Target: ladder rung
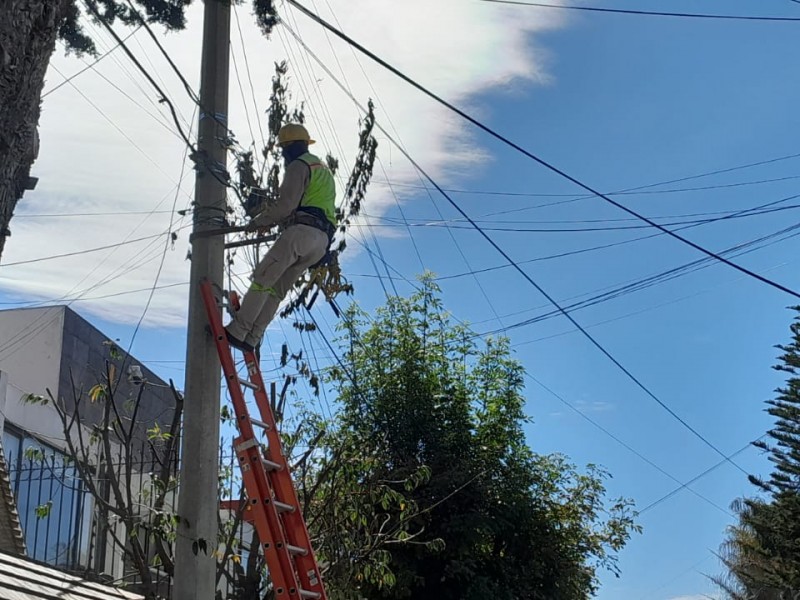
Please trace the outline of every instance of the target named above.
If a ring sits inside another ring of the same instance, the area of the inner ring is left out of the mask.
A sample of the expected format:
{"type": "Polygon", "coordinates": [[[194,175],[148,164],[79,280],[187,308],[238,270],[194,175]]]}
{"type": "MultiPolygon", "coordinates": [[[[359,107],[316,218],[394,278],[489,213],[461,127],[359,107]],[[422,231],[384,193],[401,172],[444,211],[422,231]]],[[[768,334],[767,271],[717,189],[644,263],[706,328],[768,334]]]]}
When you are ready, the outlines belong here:
{"type": "Polygon", "coordinates": [[[306,556],[308,555],[308,549],[304,548],[287,544],[286,548],[287,548],[288,552],[293,555],[306,556]]]}
{"type": "Polygon", "coordinates": [[[275,500],[273,502],[276,508],[279,513],[288,512],[295,512],[295,507],[289,504],[288,504],[275,500]]]}
{"type": "Polygon", "coordinates": [[[259,441],[254,438],[243,442],[235,447],[236,452],[242,452],[251,448],[258,446],[259,445],[259,441]]]}
{"type": "Polygon", "coordinates": [[[260,420],[254,419],[251,418],[250,420],[252,424],[253,425],[261,428],[265,430],[265,431],[269,431],[271,428],[269,424],[260,420]]]}
{"type": "Polygon", "coordinates": [[[247,380],[240,378],[239,379],[239,383],[243,386],[247,388],[255,391],[259,390],[259,386],[256,385],[247,380]]]}
{"type": "Polygon", "coordinates": [[[282,469],[282,465],[276,462],[266,459],[262,459],[262,463],[267,471],[278,471],[282,469]]]}
{"type": "Polygon", "coordinates": [[[306,599],[312,600],[316,599],[321,598],[321,594],[318,592],[309,591],[300,589],[299,592],[301,598],[306,599]]]}

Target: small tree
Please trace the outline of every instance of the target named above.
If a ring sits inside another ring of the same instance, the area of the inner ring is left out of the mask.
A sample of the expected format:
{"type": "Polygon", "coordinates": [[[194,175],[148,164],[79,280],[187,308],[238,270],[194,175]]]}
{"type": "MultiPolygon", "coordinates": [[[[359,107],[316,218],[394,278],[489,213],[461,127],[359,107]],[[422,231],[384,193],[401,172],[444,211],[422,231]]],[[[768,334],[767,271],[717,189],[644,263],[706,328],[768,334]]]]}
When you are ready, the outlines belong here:
{"type": "MultiPolygon", "coordinates": [[[[143,396],[149,384],[143,379],[133,395],[120,392],[120,362],[126,364],[115,344],[109,343],[110,357],[99,382],[87,390],[73,380],[69,396],[56,398],[48,388],[46,397],[29,394],[25,399],[27,403],[52,405],[60,418],[65,436],[67,457],[75,467],[85,488],[94,500],[99,538],[109,538],[113,553],[125,557],[126,568],[140,582],[139,589],[149,598],[157,598],[160,582],[154,579],[151,567],[160,566],[168,577],[173,571],[172,543],[175,535],[176,516],[173,511],[173,502],[177,484],[176,472],[179,430],[184,399],[170,381],[174,404],[162,411],[170,417],[166,426],[157,420],[147,422],[140,418],[143,396]]],[[[38,459],[47,461],[46,455],[42,454],[38,459]]]]}
{"type": "MultiPolygon", "coordinates": [[[[773,467],[768,479],[751,476],[750,480],[761,495],[756,498],[738,500],[733,504],[740,521],[728,529],[728,538],[721,548],[721,558],[728,572],[714,579],[731,600],[797,600],[800,596],[800,316],[796,316],[791,326],[792,340],[789,344],[776,346],[783,352],[775,369],[788,374],[786,385],[777,389],[777,398],[767,401],[767,411],[775,420],[775,425],[765,436],[769,440],[754,442],[755,446],[766,452],[773,467]]],[[[793,308],[800,314],[800,307],[793,308]]]]}

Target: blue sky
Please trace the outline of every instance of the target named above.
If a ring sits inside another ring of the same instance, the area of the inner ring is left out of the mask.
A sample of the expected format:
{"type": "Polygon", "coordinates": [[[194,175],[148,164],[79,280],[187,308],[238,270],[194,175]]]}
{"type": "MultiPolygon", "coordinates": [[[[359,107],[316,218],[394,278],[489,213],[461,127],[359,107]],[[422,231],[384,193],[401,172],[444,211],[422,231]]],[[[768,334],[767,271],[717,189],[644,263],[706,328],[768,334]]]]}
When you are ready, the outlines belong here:
{"type": "MultiPolygon", "coordinates": [[[[798,153],[796,100],[800,88],[790,57],[798,53],[797,25],[570,13],[557,17],[520,6],[509,15],[538,22],[508,33],[525,41],[499,57],[509,76],[496,81],[479,64],[486,52],[464,55],[463,70],[475,69],[476,86],[453,84],[446,73],[418,66],[445,60],[435,46],[427,54],[409,45],[386,49],[385,56],[482,117],[488,124],[585,182],[604,191],[617,191],[798,153]],[[536,58],[524,68],[513,66],[523,50],[536,58]],[[417,63],[402,48],[421,57],[417,63]]],[[[762,408],[782,378],[771,369],[778,351],[773,346],[788,340],[792,298],[719,264],[574,313],[575,318],[666,404],[725,453],[734,452],[765,432],[770,423],[762,408]]],[[[625,377],[563,318],[552,318],[508,331],[518,356],[532,376],[675,478],[685,482],[717,463],[720,458],[625,377]]],[[[442,182],[455,189],[558,195],[549,198],[454,193],[453,198],[484,226],[535,229],[639,224],[633,221],[584,223],[629,217],[598,199],[533,208],[581,194],[574,186],[483,135],[461,127],[418,97],[414,109],[432,121],[412,123],[394,112],[402,136],[442,182]],[[458,149],[448,161],[448,142],[458,149]]],[[[641,514],[644,535],[636,536],[621,555],[621,579],[607,575],[598,598],[623,600],[692,598],[715,591],[703,574],[720,570],[711,552],[718,548],[731,516],[684,490],[641,514]]],[[[598,463],[610,470],[609,494],[633,497],[641,509],[677,488],[676,484],[530,380],[528,410],[535,421],[526,432],[535,451],[567,453],[577,464],[598,463]]],[[[605,249],[522,265],[558,301],[652,275],[702,257],[696,251],[662,236],[605,249]]],[[[651,189],[745,185],[693,191],[617,196],[623,203],[651,217],[743,210],[797,193],[796,180],[751,184],[758,181],[800,176],[799,158],[651,189]]],[[[547,312],[546,301],[520,275],[507,268],[441,281],[447,308],[483,333],[547,312]]],[[[505,261],[471,230],[411,227],[426,268],[444,276],[501,265],[505,261]]],[[[648,229],[601,232],[489,232],[515,260],[523,261],[645,236],[648,229]]],[[[712,250],[719,250],[772,233],[800,221],[797,209],[689,228],[684,234],[712,250]]],[[[166,323],[145,321],[133,352],[165,377],[182,381],[183,333],[178,320],[166,323]]],[[[632,3],[604,1],[601,6],[615,7],[800,16],[800,7],[787,0],[632,3]]],[[[799,288],[797,238],[791,238],[735,259],[791,288],[799,288]]],[[[409,280],[422,270],[406,229],[385,226],[365,241],[393,267],[409,280]]],[[[725,510],[736,497],[753,492],[742,472],[726,464],[690,487],[725,510]]],[[[135,295],[116,319],[114,309],[96,304],[84,314],[126,345],[147,296],[135,295]]],[[[414,224],[459,217],[445,200],[402,186],[402,213],[414,224]]],[[[357,287],[357,300],[368,308],[381,303],[383,292],[367,252],[353,253],[346,267],[357,287]]],[[[6,303],[58,297],[70,289],[66,282],[51,290],[22,288],[0,271],[0,288],[6,303]]],[[[389,173],[406,186],[420,185],[397,152],[381,139],[381,157],[389,173]]],[[[373,186],[379,205],[365,207],[376,218],[400,219],[400,213],[381,185],[373,186]]],[[[40,245],[16,243],[13,236],[4,262],[47,254],[40,245]]],[[[765,472],[767,462],[751,448],[734,459],[747,473],[765,472]]],[[[369,66],[379,98],[391,104],[392,85],[369,66]]],[[[170,281],[181,281],[185,238],[171,264],[170,281]]],[[[354,16],[348,32],[358,39],[370,39],[369,31],[354,16]]],[[[175,308],[184,287],[164,297],[163,310],[175,308]]],[[[328,98],[334,111],[347,105],[330,87],[328,98]]],[[[330,327],[335,317],[321,304],[314,310],[330,327]]],[[[143,280],[152,282],[157,260],[142,267],[143,280]]],[[[186,49],[185,72],[196,73],[190,47],[186,49]]],[[[322,358],[329,355],[320,340],[311,341],[322,358]]],[[[182,149],[168,146],[177,169],[182,149]]],[[[34,212],[35,193],[19,212],[34,212]]],[[[276,327],[269,338],[279,345],[283,333],[276,327]]],[[[401,294],[411,290],[398,276],[396,287],[401,294]]],[[[55,155],[46,155],[44,165],[56,165],[55,155]]],[[[75,63],[63,62],[68,73],[77,70],[75,63]]],[[[77,229],[66,232],[81,241],[77,229]]]]}

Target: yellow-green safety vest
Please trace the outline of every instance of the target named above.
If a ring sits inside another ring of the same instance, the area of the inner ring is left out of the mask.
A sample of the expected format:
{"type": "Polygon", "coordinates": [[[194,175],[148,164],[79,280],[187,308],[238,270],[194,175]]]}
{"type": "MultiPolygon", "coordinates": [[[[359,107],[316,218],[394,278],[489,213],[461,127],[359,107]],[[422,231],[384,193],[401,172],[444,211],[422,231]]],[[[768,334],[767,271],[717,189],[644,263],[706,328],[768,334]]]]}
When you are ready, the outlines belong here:
{"type": "Polygon", "coordinates": [[[335,206],[336,191],[333,175],[324,163],[317,157],[308,152],[297,158],[309,166],[311,173],[310,181],[300,203],[300,207],[316,208],[322,211],[333,226],[337,225],[335,206]]]}

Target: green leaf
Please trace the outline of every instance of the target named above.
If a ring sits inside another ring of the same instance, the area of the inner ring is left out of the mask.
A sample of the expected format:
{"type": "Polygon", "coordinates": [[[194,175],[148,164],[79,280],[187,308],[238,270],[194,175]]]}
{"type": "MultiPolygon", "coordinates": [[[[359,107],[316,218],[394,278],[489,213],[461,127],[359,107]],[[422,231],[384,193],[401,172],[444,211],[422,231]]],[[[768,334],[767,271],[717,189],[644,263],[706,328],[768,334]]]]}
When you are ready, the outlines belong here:
{"type": "Polygon", "coordinates": [[[53,503],[51,499],[45,503],[41,505],[35,507],[34,511],[37,519],[42,519],[46,518],[50,516],[51,510],[53,503]]]}

